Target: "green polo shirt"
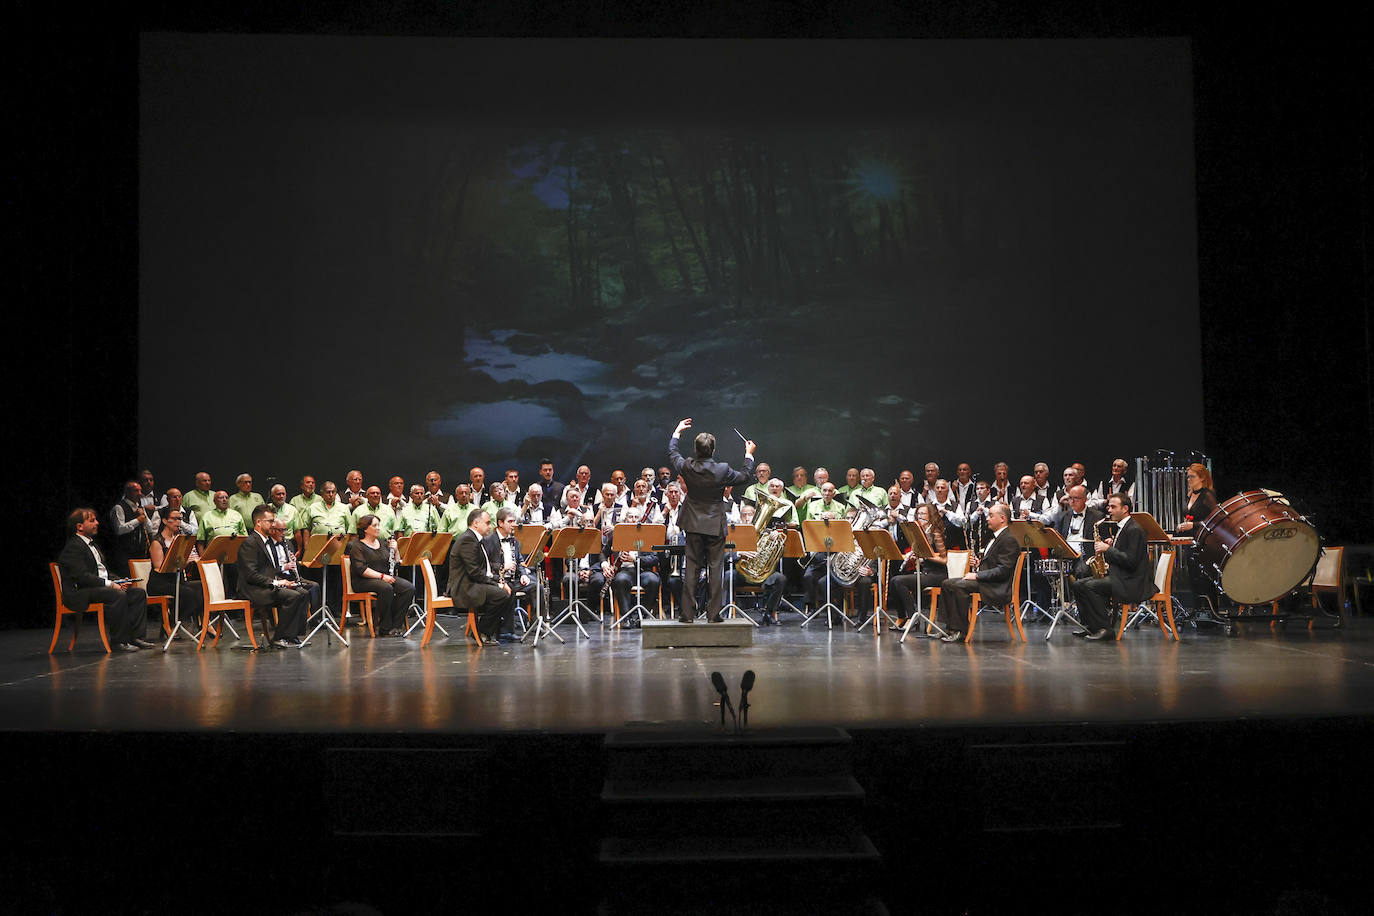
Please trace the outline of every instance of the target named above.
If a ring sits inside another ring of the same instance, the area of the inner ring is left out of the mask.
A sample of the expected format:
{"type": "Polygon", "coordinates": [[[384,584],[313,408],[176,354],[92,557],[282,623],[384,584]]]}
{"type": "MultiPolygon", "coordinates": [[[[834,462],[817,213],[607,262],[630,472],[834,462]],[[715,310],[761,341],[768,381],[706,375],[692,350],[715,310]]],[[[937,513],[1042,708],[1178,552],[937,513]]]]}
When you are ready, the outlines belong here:
{"type": "Polygon", "coordinates": [[[822,512],[833,512],[836,520],[845,518],[848,508],[846,503],[838,497],[827,503],[824,499],[815,499],[808,506],[808,520],[820,520],[822,512]]]}
{"type": "Polygon", "coordinates": [[[311,509],[309,517],[309,529],[312,534],[349,534],[356,533],[356,529],[351,527],[352,516],[347,504],[337,499],[332,507],[327,506],[322,499],[320,503],[311,509]]]}
{"type": "Polygon", "coordinates": [[[198,518],[204,517],[205,513],[214,509],[213,491],[193,490],[183,494],[182,505],[186,508],[190,508],[198,518]]]}
{"type": "Polygon", "coordinates": [[[742,497],[750,500],[756,503],[759,501],[758,492],[767,492],[767,488],[766,484],[761,484],[757,482],[749,485],[745,490],[742,497]]]}
{"type": "Polygon", "coordinates": [[[365,501],[352,511],[351,522],[351,533],[358,534],[358,523],[364,515],[375,515],[379,521],[380,538],[388,539],[397,528],[396,516],[390,506],[384,501],[375,508],[370,507],[368,503],[365,501]]]}
{"type": "Polygon", "coordinates": [[[247,529],[243,517],[232,508],[221,511],[213,507],[202,515],[198,514],[200,521],[197,540],[207,542],[218,536],[235,535],[247,535],[247,529]]]}
{"type": "Polygon", "coordinates": [[[860,505],[854,497],[861,496],[874,505],[879,507],[887,505],[887,494],[886,489],[874,486],[865,489],[861,487],[856,489],[850,493],[848,500],[851,505],[857,507],[860,505]]]}
{"type": "Polygon", "coordinates": [[[476,507],[474,503],[460,505],[453,501],[445,510],[441,520],[440,531],[451,533],[455,539],[460,536],[468,530],[468,517],[476,507]]]}
{"type": "Polygon", "coordinates": [[[299,493],[289,500],[289,505],[293,506],[300,514],[300,519],[302,523],[298,528],[307,528],[312,509],[316,506],[323,506],[324,502],[321,493],[317,492],[307,499],[303,493],[299,493]]]}
{"type": "Polygon", "coordinates": [[[852,493],[853,492],[858,489],[857,487],[852,489],[847,485],[837,487],[835,493],[836,498],[846,503],[847,504],[852,493]]]}
{"type": "Polygon", "coordinates": [[[228,508],[238,512],[243,519],[250,521],[254,507],[264,504],[264,498],[254,491],[247,494],[236,492],[228,497],[228,508]]]}
{"type": "Polygon", "coordinates": [[[406,504],[402,507],[399,522],[400,530],[407,535],[424,532],[440,532],[443,513],[425,500],[417,507],[413,501],[408,500],[406,504]]]}

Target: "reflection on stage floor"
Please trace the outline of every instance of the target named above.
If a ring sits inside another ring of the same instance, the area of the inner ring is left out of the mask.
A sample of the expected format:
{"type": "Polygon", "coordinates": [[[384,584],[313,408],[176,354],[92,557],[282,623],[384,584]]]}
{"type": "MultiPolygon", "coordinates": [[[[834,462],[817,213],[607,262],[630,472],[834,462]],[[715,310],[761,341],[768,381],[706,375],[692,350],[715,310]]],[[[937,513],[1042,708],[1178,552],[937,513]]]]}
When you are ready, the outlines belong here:
{"type": "Polygon", "coordinates": [[[1128,631],[1122,642],[1085,643],[1061,629],[1047,643],[1044,625],[1028,627],[1028,643],[1010,643],[999,626],[980,626],[976,644],[955,645],[847,630],[791,624],[759,631],[752,648],[642,650],[639,633],[590,628],[590,641],[568,631],[565,645],[546,639],[537,649],[516,643],[481,650],[455,637],[421,649],[415,640],[354,638],[350,648],[318,641],[305,649],[257,653],[228,647],[198,652],[183,639],[169,650],[105,656],[93,631],[83,632],[77,652],[46,655],[50,632],[0,632],[0,721],[5,729],[202,730],[349,732],[599,731],[629,725],[707,723],[715,716],[709,674],[720,670],[733,691],[746,668],[756,671],[750,722],[758,727],[820,723],[862,728],[1366,715],[1374,710],[1374,622],[1356,621],[1343,631],[1248,624],[1236,638],[1184,627],[1182,643],[1167,642],[1157,630],[1128,631]]]}

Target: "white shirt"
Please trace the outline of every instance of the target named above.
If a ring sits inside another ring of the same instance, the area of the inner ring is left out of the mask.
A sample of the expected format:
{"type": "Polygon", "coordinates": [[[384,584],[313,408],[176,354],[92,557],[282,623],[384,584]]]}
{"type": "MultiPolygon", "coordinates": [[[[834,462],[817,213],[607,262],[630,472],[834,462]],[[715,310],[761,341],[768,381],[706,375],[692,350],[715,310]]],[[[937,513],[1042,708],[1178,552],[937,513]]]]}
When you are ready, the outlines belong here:
{"type": "Polygon", "coordinates": [[[101,579],[104,584],[108,585],[111,580],[100,553],[92,540],[84,535],[77,535],[85,542],[96,560],[97,574],[101,579]]]}

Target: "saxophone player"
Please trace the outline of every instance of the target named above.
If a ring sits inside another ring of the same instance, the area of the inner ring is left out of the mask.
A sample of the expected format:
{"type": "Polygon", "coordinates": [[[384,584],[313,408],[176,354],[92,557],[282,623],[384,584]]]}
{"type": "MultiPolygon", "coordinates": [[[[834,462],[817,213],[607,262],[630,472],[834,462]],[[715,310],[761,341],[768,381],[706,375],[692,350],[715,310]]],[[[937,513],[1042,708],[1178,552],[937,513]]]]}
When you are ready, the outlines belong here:
{"type": "Polygon", "coordinates": [[[1129,495],[1114,493],[1107,500],[1107,517],[1118,526],[1115,537],[1094,540],[1093,555],[1104,559],[1108,565],[1107,575],[1100,577],[1083,568],[1086,564],[1080,561],[1079,573],[1088,577],[1077,579],[1072,586],[1083,628],[1073,634],[1089,640],[1100,640],[1107,636],[1111,620],[1107,601],[1134,603],[1148,599],[1155,591],[1144,532],[1130,517],[1132,506],[1129,495]]]}

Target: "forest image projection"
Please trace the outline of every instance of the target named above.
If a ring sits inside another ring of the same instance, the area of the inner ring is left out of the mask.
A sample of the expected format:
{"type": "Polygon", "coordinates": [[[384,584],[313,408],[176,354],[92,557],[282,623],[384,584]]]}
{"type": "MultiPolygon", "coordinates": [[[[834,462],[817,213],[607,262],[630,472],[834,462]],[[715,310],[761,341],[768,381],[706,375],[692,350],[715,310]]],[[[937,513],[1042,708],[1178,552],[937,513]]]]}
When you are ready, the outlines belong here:
{"type": "MultiPolygon", "coordinates": [[[[145,61],[141,170],[143,340],[220,338],[224,316],[265,335],[257,348],[231,329],[226,338],[244,364],[288,379],[302,434],[278,437],[271,467],[231,429],[203,426],[200,450],[168,433],[176,395],[143,375],[140,428],[144,460],[180,477],[218,461],[217,478],[251,467],[286,481],[302,473],[418,476],[433,465],[453,476],[472,464],[518,467],[530,477],[539,458],[552,457],[558,468],[659,465],[671,425],[688,414],[735,453],[734,426],[761,444],[761,458],[783,465],[873,465],[885,483],[910,463],[1078,458],[1100,462],[1201,436],[1197,398],[1144,399],[1132,373],[1110,386],[1092,385],[1108,335],[1127,335],[1127,353],[1173,347],[1188,358],[1179,380],[1196,390],[1197,316],[1190,121],[1177,72],[1158,89],[1154,53],[1123,67],[1103,55],[1040,75],[1054,92],[987,86],[967,99],[896,109],[892,117],[641,118],[484,119],[443,112],[387,112],[305,90],[266,102],[231,80],[232,65],[182,36],[168,45],[189,57],[158,68],[145,61]],[[1108,441],[1053,418],[1107,415],[1129,403],[1131,413],[1108,441]]],[[[999,77],[1008,86],[1025,81],[1024,60],[999,77]]]]}

